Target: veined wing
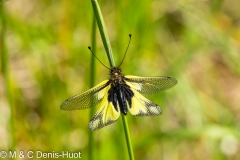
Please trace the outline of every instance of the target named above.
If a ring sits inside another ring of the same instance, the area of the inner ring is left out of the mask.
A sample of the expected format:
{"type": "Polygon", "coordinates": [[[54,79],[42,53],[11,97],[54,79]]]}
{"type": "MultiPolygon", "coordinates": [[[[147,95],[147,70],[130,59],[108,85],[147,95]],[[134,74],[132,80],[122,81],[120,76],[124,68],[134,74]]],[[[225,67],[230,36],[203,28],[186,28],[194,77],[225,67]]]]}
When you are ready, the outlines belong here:
{"type": "Polygon", "coordinates": [[[108,94],[106,94],[103,99],[100,105],[99,109],[95,115],[94,116],[89,123],[89,129],[93,131],[96,130],[97,130],[103,127],[113,123],[119,118],[120,114],[120,109],[118,104],[117,107],[117,111],[114,107],[112,102],[108,101],[108,94]]]}
{"type": "Polygon", "coordinates": [[[132,98],[132,104],[130,108],[128,104],[128,109],[131,114],[137,116],[151,116],[160,115],[162,112],[160,107],[156,104],[152,102],[146,98],[137,91],[136,90],[132,90],[134,94],[134,96],[132,98]]]}
{"type": "Polygon", "coordinates": [[[134,76],[128,75],[127,77],[126,75],[124,80],[125,80],[127,84],[128,85],[132,88],[143,94],[153,94],[161,91],[166,90],[176,85],[177,84],[177,80],[175,78],[166,76],[152,77],[144,77],[134,76]]]}
{"type": "Polygon", "coordinates": [[[108,80],[105,80],[93,88],[83,93],[76,95],[72,97],[71,97],[63,102],[60,107],[63,110],[71,110],[86,109],[94,106],[100,102],[103,98],[105,94],[106,96],[108,91],[110,87],[109,83],[110,84],[108,80]]]}

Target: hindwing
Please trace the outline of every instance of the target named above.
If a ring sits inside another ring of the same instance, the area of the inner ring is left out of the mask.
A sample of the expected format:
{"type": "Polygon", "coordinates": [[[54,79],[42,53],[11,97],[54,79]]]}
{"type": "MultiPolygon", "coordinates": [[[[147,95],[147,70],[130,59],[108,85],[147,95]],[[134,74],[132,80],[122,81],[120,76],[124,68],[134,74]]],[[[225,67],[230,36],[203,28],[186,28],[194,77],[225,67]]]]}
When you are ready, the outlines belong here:
{"type": "Polygon", "coordinates": [[[116,109],[114,106],[112,102],[108,100],[108,94],[105,94],[103,99],[97,112],[91,120],[89,124],[89,129],[93,131],[101,128],[108,125],[113,123],[119,118],[120,114],[120,111],[118,103],[116,107],[116,109]]]}
{"type": "Polygon", "coordinates": [[[128,103],[128,109],[131,114],[135,116],[151,116],[160,115],[162,112],[160,107],[156,104],[146,98],[137,91],[133,89],[132,89],[134,96],[132,98],[132,103],[130,107],[128,103]]]}

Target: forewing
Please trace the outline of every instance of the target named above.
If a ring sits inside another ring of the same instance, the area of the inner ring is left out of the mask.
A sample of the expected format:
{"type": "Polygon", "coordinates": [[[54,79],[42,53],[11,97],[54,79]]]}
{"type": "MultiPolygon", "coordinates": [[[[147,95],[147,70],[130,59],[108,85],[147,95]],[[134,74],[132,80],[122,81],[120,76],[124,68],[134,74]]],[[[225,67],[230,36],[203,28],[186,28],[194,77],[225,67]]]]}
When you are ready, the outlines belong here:
{"type": "Polygon", "coordinates": [[[108,84],[110,84],[108,80],[105,80],[93,88],[83,93],[73,96],[66,100],[61,104],[60,108],[64,110],[71,110],[86,109],[94,106],[100,102],[107,93],[108,89],[109,91],[110,85],[108,84]]]}
{"type": "Polygon", "coordinates": [[[132,88],[143,94],[153,94],[161,91],[166,90],[176,85],[177,84],[177,80],[175,78],[166,76],[152,77],[146,77],[132,76],[128,75],[130,76],[125,76],[125,79],[124,79],[127,84],[128,85],[132,88]]]}
{"type": "Polygon", "coordinates": [[[119,118],[120,114],[120,109],[118,105],[117,106],[117,111],[114,107],[112,103],[108,101],[108,95],[106,94],[103,99],[100,105],[99,109],[95,115],[94,116],[89,123],[89,129],[93,131],[96,130],[97,130],[103,127],[113,123],[119,118]]]}
{"type": "Polygon", "coordinates": [[[134,90],[133,89],[134,96],[132,97],[132,101],[131,108],[128,104],[128,109],[131,114],[137,116],[153,116],[160,115],[162,112],[160,107],[156,104],[152,102],[139,93],[138,91],[134,90]]]}

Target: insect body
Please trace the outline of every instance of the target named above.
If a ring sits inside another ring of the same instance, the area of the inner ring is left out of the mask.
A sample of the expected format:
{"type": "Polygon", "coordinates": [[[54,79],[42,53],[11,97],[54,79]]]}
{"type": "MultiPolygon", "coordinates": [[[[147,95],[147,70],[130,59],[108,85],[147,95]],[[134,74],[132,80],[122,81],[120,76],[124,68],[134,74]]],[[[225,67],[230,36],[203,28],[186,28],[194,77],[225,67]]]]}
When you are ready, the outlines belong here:
{"type": "Polygon", "coordinates": [[[90,121],[89,126],[90,130],[95,130],[99,129],[116,121],[119,117],[121,113],[125,115],[129,112],[133,115],[138,116],[153,116],[161,114],[161,108],[156,104],[146,98],[141,94],[153,94],[170,88],[177,84],[177,80],[174,78],[165,76],[153,77],[124,76],[121,71],[119,67],[114,67],[110,69],[110,79],[102,82],[93,88],[81,94],[72,97],[63,102],[60,108],[64,110],[71,110],[86,109],[94,106],[100,103],[100,106],[97,112],[94,116],[90,121]]]}

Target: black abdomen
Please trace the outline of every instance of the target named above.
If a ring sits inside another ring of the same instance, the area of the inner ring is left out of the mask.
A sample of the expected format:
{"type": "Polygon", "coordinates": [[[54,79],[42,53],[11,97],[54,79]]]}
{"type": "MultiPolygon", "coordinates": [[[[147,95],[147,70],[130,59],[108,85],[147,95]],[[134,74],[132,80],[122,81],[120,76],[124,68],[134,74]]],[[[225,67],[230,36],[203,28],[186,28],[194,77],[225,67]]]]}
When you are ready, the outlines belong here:
{"type": "Polygon", "coordinates": [[[118,89],[117,92],[117,97],[121,112],[125,115],[126,115],[128,110],[127,107],[126,100],[123,92],[122,89],[118,89]]]}
{"type": "Polygon", "coordinates": [[[127,104],[127,102],[131,109],[131,100],[134,94],[131,90],[129,86],[124,83],[122,84],[119,83],[114,86],[112,85],[108,92],[108,100],[113,103],[115,109],[118,111],[118,109],[117,105],[119,105],[120,109],[121,112],[125,115],[126,115],[128,110],[127,104]]]}

